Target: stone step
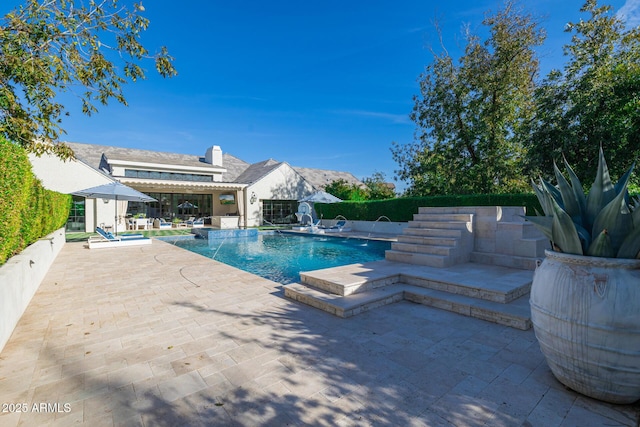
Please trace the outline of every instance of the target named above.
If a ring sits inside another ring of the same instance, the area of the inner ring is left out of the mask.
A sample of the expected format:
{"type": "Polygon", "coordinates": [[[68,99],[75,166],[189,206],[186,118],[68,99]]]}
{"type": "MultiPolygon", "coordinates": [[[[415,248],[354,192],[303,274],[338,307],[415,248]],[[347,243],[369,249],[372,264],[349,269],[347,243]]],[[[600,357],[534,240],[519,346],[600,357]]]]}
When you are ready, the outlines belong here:
{"type": "Polygon", "coordinates": [[[409,285],[475,298],[503,304],[509,303],[529,293],[531,288],[532,277],[524,280],[518,272],[514,274],[518,277],[511,276],[512,272],[506,270],[503,276],[496,276],[497,273],[487,273],[487,281],[480,286],[477,280],[452,276],[452,277],[430,275],[426,276],[415,276],[404,274],[400,277],[400,281],[409,285]],[[500,278],[508,277],[513,279],[511,284],[507,286],[500,278]]]}
{"type": "Polygon", "coordinates": [[[455,238],[460,238],[462,235],[462,229],[449,229],[427,228],[418,227],[416,228],[410,228],[408,227],[403,230],[402,236],[415,236],[455,238]]]}
{"type": "Polygon", "coordinates": [[[416,244],[427,245],[446,246],[453,247],[457,246],[459,239],[454,237],[421,236],[419,235],[401,235],[397,237],[397,243],[416,244]]]}
{"type": "Polygon", "coordinates": [[[533,276],[532,271],[472,263],[452,266],[445,269],[383,260],[310,271],[301,273],[301,283],[328,292],[342,296],[403,282],[410,285],[439,290],[502,303],[510,302],[529,292],[533,276]]]}
{"type": "Polygon", "coordinates": [[[428,254],[447,256],[452,256],[456,251],[456,246],[428,245],[412,243],[392,242],[391,247],[392,250],[411,253],[428,254]]]}
{"type": "Polygon", "coordinates": [[[465,223],[471,221],[473,217],[473,214],[459,213],[419,213],[413,215],[413,220],[418,222],[425,221],[458,222],[465,223]]]}
{"type": "Polygon", "coordinates": [[[494,251],[482,250],[478,250],[478,252],[494,252],[497,254],[511,255],[517,257],[544,258],[544,251],[549,248],[549,241],[546,237],[542,236],[541,237],[533,238],[507,239],[500,240],[500,244],[496,247],[494,251]]]}
{"type": "Polygon", "coordinates": [[[396,283],[400,280],[399,272],[393,263],[388,263],[384,261],[378,261],[376,262],[346,265],[342,266],[303,272],[300,273],[300,280],[302,284],[335,294],[345,296],[360,292],[385,286],[396,283]]]}
{"type": "Polygon", "coordinates": [[[461,213],[466,214],[474,214],[474,207],[418,207],[418,213],[421,214],[425,213],[440,214],[457,214],[461,213]]]}
{"type": "Polygon", "coordinates": [[[389,261],[425,266],[442,268],[450,266],[454,263],[451,258],[444,255],[426,254],[398,251],[392,249],[385,251],[385,259],[389,261]]]}
{"type": "Polygon", "coordinates": [[[544,258],[514,256],[495,253],[475,252],[471,253],[470,261],[476,263],[493,265],[524,270],[535,270],[538,263],[544,258]]]}
{"type": "Polygon", "coordinates": [[[425,305],[500,324],[522,330],[527,330],[532,327],[528,295],[523,296],[516,300],[508,304],[494,302],[446,292],[418,287],[412,287],[409,289],[405,289],[403,297],[407,300],[425,305]]]}
{"type": "Polygon", "coordinates": [[[449,229],[462,230],[467,229],[467,223],[458,221],[449,221],[427,220],[423,220],[417,221],[413,220],[408,222],[408,228],[419,228],[442,229],[449,229]]]}
{"type": "Polygon", "coordinates": [[[285,296],[292,299],[322,310],[342,318],[347,318],[378,307],[400,301],[404,299],[413,302],[504,325],[523,330],[531,329],[530,309],[527,296],[523,296],[509,304],[504,304],[436,290],[400,283],[347,296],[341,296],[321,291],[299,283],[284,285],[285,296]]]}
{"type": "Polygon", "coordinates": [[[288,285],[284,285],[285,296],[292,299],[322,310],[342,318],[347,318],[374,308],[400,301],[403,299],[403,289],[394,285],[373,289],[355,294],[344,296],[328,293],[300,283],[293,283],[288,285]]]}
{"type": "Polygon", "coordinates": [[[525,221],[515,221],[509,222],[505,221],[503,222],[498,222],[496,231],[498,235],[501,233],[505,233],[512,238],[518,239],[525,238],[533,238],[544,237],[541,231],[538,230],[531,222],[525,221]]]}

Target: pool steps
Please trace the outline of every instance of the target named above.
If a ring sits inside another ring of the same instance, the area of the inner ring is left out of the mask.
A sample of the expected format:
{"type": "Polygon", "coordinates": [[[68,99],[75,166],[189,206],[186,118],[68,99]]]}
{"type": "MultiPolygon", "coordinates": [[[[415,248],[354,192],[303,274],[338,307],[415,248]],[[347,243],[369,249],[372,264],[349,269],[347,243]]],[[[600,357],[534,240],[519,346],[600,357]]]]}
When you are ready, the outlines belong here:
{"type": "Polygon", "coordinates": [[[528,296],[535,266],[543,257],[549,241],[530,223],[523,220],[524,207],[421,207],[387,252],[384,261],[301,273],[301,283],[284,286],[286,296],[343,317],[349,317],[372,308],[402,300],[406,300],[444,309],[525,330],[531,327],[528,296]]]}
{"type": "Polygon", "coordinates": [[[428,207],[421,207],[392,247],[386,254],[386,260],[443,268],[466,262],[474,262],[523,269],[534,270],[537,262],[544,257],[544,251],[549,245],[548,240],[535,227],[532,223],[526,221],[521,217],[525,213],[523,207],[452,207],[448,208],[428,207]]]}
{"type": "Polygon", "coordinates": [[[392,245],[391,249],[386,252],[386,259],[393,261],[444,268],[456,264],[469,261],[473,246],[473,235],[471,231],[473,226],[474,213],[464,213],[440,211],[434,212],[421,208],[418,214],[413,215],[413,221],[409,221],[408,226],[392,245]]]}

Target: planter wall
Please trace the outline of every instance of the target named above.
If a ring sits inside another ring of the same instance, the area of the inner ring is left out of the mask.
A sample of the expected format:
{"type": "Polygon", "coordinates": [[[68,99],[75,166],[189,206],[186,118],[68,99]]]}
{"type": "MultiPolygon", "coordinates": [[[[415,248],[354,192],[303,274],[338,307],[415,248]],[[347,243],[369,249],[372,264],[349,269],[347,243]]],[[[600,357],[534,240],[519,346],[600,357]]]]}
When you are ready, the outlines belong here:
{"type": "Polygon", "coordinates": [[[546,251],[546,258],[535,271],[530,298],[532,323],[542,351],[553,373],[559,381],[575,391],[597,399],[613,403],[631,403],[640,399],[640,260],[588,257],[546,251]]]}
{"type": "Polygon", "coordinates": [[[34,243],[26,248],[19,254],[9,259],[4,265],[0,266],[0,352],[9,339],[20,318],[43,280],[51,265],[66,242],[64,228],[61,228],[34,243]]]}

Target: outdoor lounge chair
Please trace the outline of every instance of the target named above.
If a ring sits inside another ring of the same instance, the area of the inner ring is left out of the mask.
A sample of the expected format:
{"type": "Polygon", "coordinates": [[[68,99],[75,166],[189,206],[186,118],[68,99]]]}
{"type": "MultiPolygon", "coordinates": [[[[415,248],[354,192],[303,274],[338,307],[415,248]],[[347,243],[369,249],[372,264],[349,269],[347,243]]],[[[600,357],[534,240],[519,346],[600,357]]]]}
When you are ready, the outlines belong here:
{"type": "Polygon", "coordinates": [[[160,219],[155,219],[153,222],[153,226],[154,228],[163,229],[171,229],[172,227],[172,223],[168,222],[165,221],[164,218],[158,218],[160,219]]]}
{"type": "Polygon", "coordinates": [[[127,234],[115,236],[110,232],[106,232],[103,228],[97,227],[96,232],[101,236],[97,237],[89,237],[88,242],[89,249],[113,247],[128,246],[151,244],[152,240],[143,236],[142,234],[127,234]]]}
{"type": "Polygon", "coordinates": [[[345,227],[346,225],[346,220],[338,220],[334,225],[324,229],[326,233],[327,232],[337,232],[350,231],[350,228],[345,227]]]}
{"type": "Polygon", "coordinates": [[[193,228],[204,227],[204,219],[196,219],[193,217],[186,221],[187,226],[193,228]]]}

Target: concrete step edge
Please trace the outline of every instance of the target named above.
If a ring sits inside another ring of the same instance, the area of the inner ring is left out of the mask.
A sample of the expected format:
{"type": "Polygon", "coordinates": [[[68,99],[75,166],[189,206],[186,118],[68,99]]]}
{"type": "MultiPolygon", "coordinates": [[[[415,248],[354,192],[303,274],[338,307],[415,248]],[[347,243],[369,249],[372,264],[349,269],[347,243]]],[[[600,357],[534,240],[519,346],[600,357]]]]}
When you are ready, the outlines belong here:
{"type": "Polygon", "coordinates": [[[475,298],[436,290],[417,287],[414,286],[405,290],[404,298],[414,302],[480,319],[489,321],[523,330],[527,330],[531,328],[531,320],[530,309],[528,305],[528,296],[524,296],[514,302],[506,304],[490,301],[475,298]]]}

